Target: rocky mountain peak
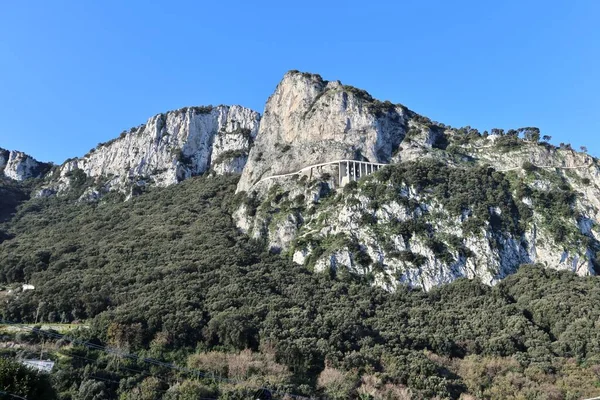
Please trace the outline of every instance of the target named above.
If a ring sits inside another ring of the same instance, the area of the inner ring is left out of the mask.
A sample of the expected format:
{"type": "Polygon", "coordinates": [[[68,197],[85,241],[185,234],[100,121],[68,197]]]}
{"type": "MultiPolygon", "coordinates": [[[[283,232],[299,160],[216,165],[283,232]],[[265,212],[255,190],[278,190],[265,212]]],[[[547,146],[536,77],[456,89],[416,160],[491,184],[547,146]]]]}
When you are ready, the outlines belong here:
{"type": "MultiPolygon", "coordinates": [[[[376,100],[365,91],[314,74],[291,71],[286,74],[266,103],[263,118],[256,112],[240,106],[190,107],[155,115],[143,125],[122,133],[119,137],[98,146],[83,157],[68,160],[47,175],[38,195],[47,196],[75,187],[74,198],[94,201],[110,190],[136,194],[143,185],[167,186],[206,172],[217,174],[241,173],[236,192],[246,192],[233,215],[240,229],[253,237],[265,240],[272,251],[286,253],[296,262],[316,271],[334,271],[344,268],[373,278],[373,283],[391,290],[402,284],[428,289],[461,277],[477,277],[493,285],[523,264],[534,263],[587,275],[600,273],[600,162],[563,144],[558,148],[541,139],[538,128],[494,129],[491,135],[466,127],[458,129],[439,124],[398,104],[376,100]]],[[[0,166],[6,176],[19,180],[41,175],[44,166],[23,153],[0,150],[0,166]]]]}
{"type": "Polygon", "coordinates": [[[409,112],[402,106],[375,100],[367,92],[345,85],[338,81],[325,81],[318,75],[294,71],[290,71],[285,75],[273,94],[268,100],[255,145],[251,151],[248,163],[244,170],[237,191],[247,191],[258,181],[265,176],[287,173],[309,165],[339,159],[358,159],[374,162],[389,162],[394,151],[398,146],[405,134],[409,112]]]}
{"type": "Polygon", "coordinates": [[[492,285],[518,269],[520,265],[535,263],[553,268],[570,270],[580,275],[592,275],[600,272],[600,232],[597,227],[600,213],[600,162],[563,144],[557,148],[541,137],[538,128],[494,129],[491,134],[467,127],[457,129],[430,120],[402,106],[376,100],[365,91],[334,81],[325,81],[319,75],[290,71],[284,77],[267,103],[259,131],[236,190],[250,195],[234,214],[239,228],[256,238],[266,239],[271,250],[289,254],[294,261],[316,271],[335,271],[343,268],[372,278],[374,284],[392,290],[403,284],[428,289],[461,277],[477,278],[492,285]],[[323,165],[338,160],[366,161],[370,163],[345,162],[323,165]]]}

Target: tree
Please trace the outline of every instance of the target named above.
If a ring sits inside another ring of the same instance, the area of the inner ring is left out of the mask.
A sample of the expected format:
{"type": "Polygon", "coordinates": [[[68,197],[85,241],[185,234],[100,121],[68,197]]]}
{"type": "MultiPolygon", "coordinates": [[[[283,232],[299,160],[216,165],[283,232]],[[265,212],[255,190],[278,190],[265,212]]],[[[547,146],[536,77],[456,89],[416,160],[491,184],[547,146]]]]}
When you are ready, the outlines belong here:
{"type": "Polygon", "coordinates": [[[80,386],[78,392],[73,399],[77,400],[108,400],[109,398],[108,391],[104,382],[89,379],[83,381],[80,386]]]}
{"type": "Polygon", "coordinates": [[[547,143],[551,141],[550,140],[552,139],[552,137],[548,135],[544,135],[542,139],[543,139],[543,141],[547,143]]]}
{"type": "Polygon", "coordinates": [[[127,400],[158,400],[162,399],[162,394],[165,392],[166,386],[162,381],[155,377],[151,376],[143,380],[138,386],[131,390],[127,400]]]}
{"type": "Polygon", "coordinates": [[[38,373],[14,361],[6,358],[0,358],[0,389],[18,396],[24,397],[30,399],[49,400],[56,399],[56,394],[50,383],[48,375],[42,373],[38,373]]]}
{"type": "Polygon", "coordinates": [[[524,139],[528,141],[537,143],[540,139],[540,129],[536,127],[527,127],[523,128],[520,128],[518,131],[523,134],[524,139]]]}
{"type": "Polygon", "coordinates": [[[582,152],[587,153],[588,151],[587,147],[585,146],[580,146],[581,153],[582,152]]]}
{"type": "Polygon", "coordinates": [[[195,381],[185,380],[182,383],[172,386],[164,396],[164,400],[195,400],[201,398],[206,398],[217,397],[217,392],[212,388],[195,381]]]}
{"type": "Polygon", "coordinates": [[[128,349],[133,348],[138,348],[142,343],[144,339],[143,336],[143,326],[139,323],[125,324],[113,323],[108,326],[107,335],[110,344],[120,348],[128,349]]]}
{"type": "Polygon", "coordinates": [[[318,379],[318,387],[322,389],[331,399],[346,399],[351,398],[354,391],[357,385],[357,377],[352,374],[352,373],[341,371],[337,369],[326,366],[319,376],[318,379]]]}

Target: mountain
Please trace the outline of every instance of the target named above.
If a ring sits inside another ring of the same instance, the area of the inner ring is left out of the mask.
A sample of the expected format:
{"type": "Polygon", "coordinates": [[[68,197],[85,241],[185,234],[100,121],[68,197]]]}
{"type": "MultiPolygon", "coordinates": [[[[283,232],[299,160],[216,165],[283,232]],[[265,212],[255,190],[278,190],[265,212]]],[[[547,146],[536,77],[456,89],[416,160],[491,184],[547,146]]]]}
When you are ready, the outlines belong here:
{"type": "Polygon", "coordinates": [[[469,127],[453,128],[433,121],[401,105],[375,99],[365,91],[312,74],[289,71],[268,100],[263,115],[239,106],[193,107],[164,113],[79,157],[57,165],[42,163],[22,153],[0,150],[0,329],[0,378],[15,395],[35,399],[36,379],[8,359],[47,358],[56,363],[48,379],[54,390],[37,388],[47,399],[115,399],[250,398],[266,386],[277,398],[370,399],[571,399],[597,396],[600,379],[600,310],[593,306],[600,300],[598,225],[599,161],[566,145],[556,147],[535,127],[480,132],[469,127]]]}
{"type": "MultiPolygon", "coordinates": [[[[119,138],[100,144],[83,157],[69,160],[44,175],[37,197],[76,191],[79,200],[95,201],[111,192],[120,192],[127,198],[153,186],[167,186],[209,171],[213,174],[242,173],[236,191],[248,199],[234,214],[238,227],[255,239],[264,240],[270,251],[286,253],[293,261],[317,272],[345,269],[370,277],[372,283],[393,291],[401,284],[428,289],[461,277],[476,278],[493,285],[525,264],[537,264],[590,276],[600,272],[600,245],[597,228],[600,215],[600,165],[597,159],[564,145],[558,148],[541,139],[537,128],[481,133],[469,127],[457,129],[432,121],[399,104],[376,100],[365,91],[334,81],[324,81],[319,75],[289,71],[266,103],[263,118],[256,112],[239,106],[191,107],[154,116],[145,124],[122,133],[119,138]],[[342,165],[337,160],[363,161],[360,179],[343,187],[340,177],[350,163],[342,165]]],[[[22,153],[1,153],[6,176],[19,180],[39,175],[43,165],[22,153]]]]}
{"type": "Polygon", "coordinates": [[[345,268],[359,274],[372,276],[373,283],[391,290],[402,284],[428,289],[461,277],[476,278],[493,285],[525,264],[537,263],[552,268],[569,270],[583,276],[599,273],[598,219],[600,215],[600,163],[592,157],[566,147],[558,148],[540,140],[539,129],[530,128],[481,134],[470,128],[454,129],[432,121],[409,110],[404,106],[376,100],[364,91],[335,82],[324,81],[320,76],[292,71],[285,76],[267,103],[260,129],[237,188],[253,197],[254,205],[241,207],[235,214],[240,228],[256,238],[265,238],[271,250],[287,252],[296,262],[316,271],[326,271],[345,268]],[[349,159],[390,165],[343,188],[338,178],[342,164],[317,167],[308,181],[303,173],[278,177],[315,164],[349,159]]]}

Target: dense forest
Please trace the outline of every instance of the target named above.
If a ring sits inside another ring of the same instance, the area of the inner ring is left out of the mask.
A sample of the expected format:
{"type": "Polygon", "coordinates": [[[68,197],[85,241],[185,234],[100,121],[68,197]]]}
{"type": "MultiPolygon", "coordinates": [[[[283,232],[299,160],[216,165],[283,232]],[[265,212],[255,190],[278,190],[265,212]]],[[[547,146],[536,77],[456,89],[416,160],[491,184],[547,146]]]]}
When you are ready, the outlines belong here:
{"type": "MultiPolygon", "coordinates": [[[[234,194],[237,177],[195,177],[172,187],[151,189],[125,202],[114,193],[97,203],[76,202],[77,196],[27,199],[25,187],[5,182],[1,186],[0,208],[5,219],[0,228],[0,277],[3,320],[15,323],[69,325],[68,337],[62,338],[53,331],[3,329],[3,343],[19,344],[1,349],[0,379],[5,391],[32,399],[188,399],[207,398],[242,399],[266,386],[280,399],[294,395],[333,399],[407,399],[411,398],[472,399],[576,399],[600,394],[600,295],[600,279],[544,269],[533,265],[525,266],[493,288],[464,278],[426,293],[405,287],[391,294],[343,270],[318,275],[280,255],[267,253],[264,244],[239,233],[230,214],[245,196],[234,194]],[[42,352],[57,363],[50,375],[33,374],[13,362],[13,358],[38,356],[42,352]],[[21,291],[21,283],[34,284],[35,290],[21,291]],[[165,361],[169,366],[147,361],[165,361]]],[[[12,398],[0,392],[0,398],[12,398]]]]}

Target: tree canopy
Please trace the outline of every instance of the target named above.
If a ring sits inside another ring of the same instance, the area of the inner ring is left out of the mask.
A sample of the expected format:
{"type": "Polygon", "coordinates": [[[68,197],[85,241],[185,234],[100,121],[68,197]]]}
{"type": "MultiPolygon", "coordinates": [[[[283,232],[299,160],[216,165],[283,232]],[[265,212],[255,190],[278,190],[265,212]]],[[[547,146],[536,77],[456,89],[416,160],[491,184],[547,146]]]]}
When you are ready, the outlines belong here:
{"type": "MultiPolygon", "coordinates": [[[[600,283],[596,277],[583,277],[527,265],[495,287],[463,279],[426,293],[405,287],[392,294],[366,284],[363,278],[341,271],[336,274],[314,274],[284,257],[266,252],[262,244],[239,233],[230,215],[242,198],[234,194],[236,177],[198,177],[169,188],[154,189],[126,202],[77,203],[65,198],[32,199],[19,205],[15,216],[1,226],[10,236],[0,244],[0,281],[9,288],[25,282],[35,285],[35,290],[3,295],[2,318],[16,322],[61,323],[87,321],[91,327],[71,333],[85,341],[139,354],[138,360],[120,358],[92,349],[57,341],[48,355],[58,362],[51,379],[60,399],[119,399],[216,397],[243,398],[267,383],[281,392],[333,398],[457,398],[466,393],[480,398],[519,398],[544,399],[549,390],[564,399],[593,395],[600,380],[599,309],[592,306],[600,301],[600,283]],[[193,367],[219,379],[203,379],[143,363],[145,356],[193,367]]],[[[8,337],[36,349],[43,337],[33,334],[8,337]]],[[[479,178],[503,186],[500,178],[487,175],[479,178]]],[[[457,211],[468,197],[451,200],[457,211]]],[[[3,352],[8,356],[18,355],[12,350],[3,352]]]]}

